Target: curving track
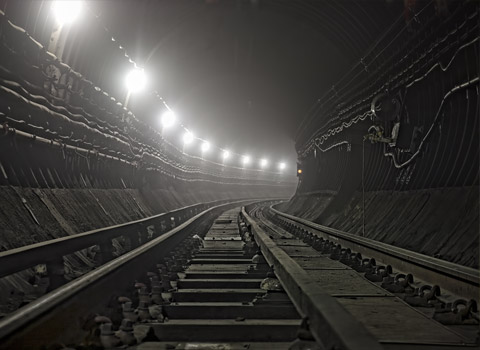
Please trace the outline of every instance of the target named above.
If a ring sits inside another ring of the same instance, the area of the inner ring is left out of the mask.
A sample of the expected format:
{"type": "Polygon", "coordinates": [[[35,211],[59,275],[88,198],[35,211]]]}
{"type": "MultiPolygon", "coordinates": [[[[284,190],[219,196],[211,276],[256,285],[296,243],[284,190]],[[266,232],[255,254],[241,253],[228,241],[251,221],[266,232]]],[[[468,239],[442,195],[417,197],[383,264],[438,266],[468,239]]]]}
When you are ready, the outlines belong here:
{"type": "MultiPolygon", "coordinates": [[[[269,262],[283,266],[288,258],[309,276],[312,282],[319,286],[320,292],[330,295],[360,321],[365,328],[386,348],[441,348],[476,347],[479,314],[475,304],[478,297],[479,274],[477,270],[442,261],[319,225],[278,211],[267,206],[256,206],[250,209],[252,224],[257,231],[262,249],[275,243],[289,256],[282,261],[273,256],[269,262]],[[450,291],[455,289],[456,295],[450,291]],[[447,285],[450,290],[444,290],[447,285]]],[[[292,283],[291,271],[286,270],[281,273],[276,269],[281,282],[292,283]]],[[[286,287],[289,295],[296,293],[295,282],[290,290],[286,287]]],[[[302,307],[302,296],[296,305],[302,307]]],[[[326,314],[325,318],[336,316],[326,314]]],[[[311,310],[303,309],[306,314],[311,310]]]]}
{"type": "MultiPolygon", "coordinates": [[[[366,249],[375,243],[340,232],[334,240],[335,233],[270,208],[271,202],[251,204],[244,208],[239,207],[247,202],[219,204],[189,217],[184,217],[172,228],[129,252],[58,288],[0,320],[0,349],[39,349],[43,346],[76,349],[124,348],[141,350],[168,349],[289,349],[292,345],[314,349],[460,349],[477,348],[478,314],[469,300],[464,303],[451,296],[435,293],[438,289],[398,271],[396,266],[386,267],[378,254],[393,255],[383,244],[360,255],[352,248],[345,248],[349,239],[358,248],[366,249]],[[328,242],[322,235],[329,234],[328,242]]],[[[466,275],[468,270],[458,270],[466,275]]]]}
{"type": "MultiPolygon", "coordinates": [[[[170,230],[90,272],[58,288],[0,320],[0,349],[38,349],[56,344],[64,344],[77,349],[99,349],[127,345],[134,349],[153,349],[174,348],[179,349],[225,347],[233,349],[286,349],[295,338],[302,320],[274,277],[264,281],[270,268],[260,256],[255,257],[256,249],[250,234],[238,220],[239,208],[221,213],[244,202],[217,205],[203,211],[189,219],[184,217],[170,230]],[[114,337],[112,331],[124,331],[114,337]]],[[[130,230],[136,233],[136,225],[130,224],[130,230]]]]}

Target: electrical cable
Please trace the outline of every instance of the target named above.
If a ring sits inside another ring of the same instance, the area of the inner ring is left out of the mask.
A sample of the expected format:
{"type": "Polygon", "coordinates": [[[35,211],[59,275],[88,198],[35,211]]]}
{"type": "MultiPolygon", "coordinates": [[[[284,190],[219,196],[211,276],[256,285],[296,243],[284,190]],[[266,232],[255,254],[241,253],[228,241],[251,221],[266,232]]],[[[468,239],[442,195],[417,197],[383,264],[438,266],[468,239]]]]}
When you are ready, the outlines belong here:
{"type": "MultiPolygon", "coordinates": [[[[434,71],[435,68],[439,67],[443,72],[447,71],[456,57],[460,51],[465,49],[471,46],[477,42],[479,38],[477,37],[472,40],[458,47],[446,65],[444,66],[439,60],[426,71],[422,76],[415,79],[406,85],[406,89],[407,89],[425,78],[434,71]]],[[[467,20],[475,17],[475,14],[469,16],[465,22],[464,22],[454,30],[449,32],[449,34],[437,42],[435,46],[437,46],[441,43],[444,42],[447,38],[456,33],[459,27],[461,28],[465,24],[467,20]]],[[[315,138],[307,143],[307,146],[305,146],[303,151],[301,151],[300,156],[305,157],[308,152],[311,151],[311,144],[316,142],[317,138],[315,138]]],[[[335,131],[338,130],[342,131],[343,127],[340,130],[338,126],[337,128],[331,129],[326,133],[320,137],[324,140],[330,136],[335,134],[335,131]]],[[[357,116],[350,121],[349,126],[351,125],[351,121],[352,121],[359,117],[357,116]]],[[[409,68],[412,68],[416,63],[412,63],[409,68]]],[[[417,62],[424,56],[420,56],[416,61],[417,62]]],[[[431,47],[428,51],[432,51],[431,47]]],[[[345,126],[344,122],[341,126],[345,126]]]]}

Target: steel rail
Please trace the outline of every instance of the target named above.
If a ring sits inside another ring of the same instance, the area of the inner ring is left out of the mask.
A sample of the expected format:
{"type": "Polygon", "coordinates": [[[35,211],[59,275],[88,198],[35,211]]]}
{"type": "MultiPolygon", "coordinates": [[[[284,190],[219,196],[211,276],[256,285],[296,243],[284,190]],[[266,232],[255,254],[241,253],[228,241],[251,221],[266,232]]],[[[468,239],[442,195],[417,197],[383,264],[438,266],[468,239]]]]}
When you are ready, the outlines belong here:
{"type": "Polygon", "coordinates": [[[119,236],[124,235],[131,239],[140,239],[139,243],[143,243],[139,235],[139,229],[143,229],[146,237],[146,226],[155,224],[159,225],[161,221],[166,220],[167,227],[171,227],[173,217],[173,224],[178,225],[187,219],[188,215],[192,216],[209,207],[222,204],[229,200],[221,200],[205,203],[201,203],[180,208],[172,211],[125,223],[58,238],[21,247],[2,252],[0,252],[0,278],[5,276],[21,271],[39,264],[47,263],[53,259],[58,259],[67,254],[75,252],[94,245],[100,245],[104,247],[112,243],[108,241],[119,236]]]}
{"type": "Polygon", "coordinates": [[[138,277],[138,266],[150,266],[163,254],[167,254],[184,238],[186,233],[197,227],[200,221],[207,218],[209,214],[216,213],[235,206],[244,205],[258,200],[258,199],[234,201],[213,206],[200,212],[169,231],[122,255],[115,259],[60,287],[15,311],[0,320],[0,349],[23,348],[35,348],[39,343],[56,341],[67,343],[77,340],[79,336],[85,336],[85,331],[74,330],[93,310],[104,305],[106,301],[121,290],[128,288],[132,280],[138,277]]]}
{"type": "MultiPolygon", "coordinates": [[[[157,231],[155,236],[161,235],[163,232],[159,226],[163,220],[167,230],[179,225],[189,218],[210,207],[217,206],[229,202],[229,200],[220,200],[216,201],[195,204],[145,218],[107,227],[45,241],[5,251],[0,253],[0,278],[29,268],[38,265],[61,260],[63,256],[99,244],[102,254],[105,254],[111,258],[111,251],[113,247],[110,240],[120,236],[125,236],[131,240],[133,247],[137,246],[146,242],[147,231],[147,226],[153,225],[157,225],[157,231]]],[[[249,200],[240,198],[239,200],[249,200]]],[[[259,199],[250,199],[254,201],[259,199]]]]}
{"type": "Polygon", "coordinates": [[[310,330],[315,339],[327,349],[364,350],[379,350],[384,348],[368,331],[365,327],[331,296],[325,293],[320,286],[312,282],[308,273],[297,264],[284,250],[280,248],[246,211],[244,206],[241,213],[250,225],[256,241],[268,263],[274,268],[276,275],[300,314],[308,318],[310,330]]]}
{"type": "Polygon", "coordinates": [[[407,273],[411,273],[417,278],[421,280],[439,285],[443,289],[453,294],[469,299],[479,300],[480,275],[480,271],[476,269],[460,265],[412,251],[387,244],[325,226],[288,214],[282,212],[270,206],[270,209],[273,213],[290,221],[301,228],[307,228],[316,235],[339,244],[343,247],[362,254],[362,256],[373,257],[379,262],[386,265],[390,265],[401,272],[407,273]]]}

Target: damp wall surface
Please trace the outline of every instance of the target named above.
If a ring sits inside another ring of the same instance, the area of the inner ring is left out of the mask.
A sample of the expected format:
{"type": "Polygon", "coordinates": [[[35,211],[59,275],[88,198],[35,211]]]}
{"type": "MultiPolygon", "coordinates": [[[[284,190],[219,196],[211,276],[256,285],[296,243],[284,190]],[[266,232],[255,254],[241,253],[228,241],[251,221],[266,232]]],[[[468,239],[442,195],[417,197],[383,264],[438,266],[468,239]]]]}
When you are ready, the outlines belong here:
{"type": "Polygon", "coordinates": [[[416,21],[401,21],[392,26],[392,32],[386,32],[374,51],[366,55],[358,65],[315,105],[297,132],[296,145],[302,171],[295,197],[278,208],[288,213],[348,232],[361,235],[387,243],[471,267],[479,267],[479,110],[479,3],[459,1],[448,5],[445,12],[440,13],[433,3],[426,6],[416,21]]]}

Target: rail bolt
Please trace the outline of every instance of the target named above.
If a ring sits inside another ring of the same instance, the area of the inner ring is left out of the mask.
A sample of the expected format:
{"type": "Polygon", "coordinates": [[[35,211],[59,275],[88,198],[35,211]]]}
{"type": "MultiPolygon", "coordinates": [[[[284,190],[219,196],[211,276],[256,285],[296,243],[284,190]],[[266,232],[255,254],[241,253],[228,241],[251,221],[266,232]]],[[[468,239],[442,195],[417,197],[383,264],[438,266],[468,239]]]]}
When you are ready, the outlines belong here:
{"type": "Polygon", "coordinates": [[[160,286],[153,286],[152,289],[151,300],[156,304],[161,304],[163,303],[162,294],[162,287],[160,286]]]}
{"type": "Polygon", "coordinates": [[[150,302],[150,297],[148,291],[146,287],[142,287],[142,288],[138,290],[139,300],[141,302],[145,302],[143,303],[149,304],[150,302]]]}
{"type": "Polygon", "coordinates": [[[261,281],[260,286],[261,289],[269,291],[282,291],[284,290],[279,280],[278,280],[273,272],[269,271],[266,278],[261,281]]]}
{"type": "Polygon", "coordinates": [[[165,317],[163,313],[163,307],[160,305],[151,305],[153,306],[149,306],[148,311],[149,309],[150,318],[156,320],[161,323],[163,323],[165,319],[165,317]]]}
{"type": "Polygon", "coordinates": [[[125,318],[131,320],[132,322],[136,322],[138,320],[138,316],[132,306],[132,302],[124,302],[126,303],[122,304],[122,312],[123,318],[125,318]]]}
{"type": "Polygon", "coordinates": [[[133,332],[133,325],[131,320],[127,319],[123,319],[120,327],[119,331],[116,332],[116,335],[124,345],[133,345],[137,342],[133,332]]]}
{"type": "Polygon", "coordinates": [[[112,324],[110,323],[105,323],[100,325],[100,341],[102,345],[105,349],[110,349],[116,347],[121,343],[120,339],[116,337],[112,329],[112,324]]]}
{"type": "Polygon", "coordinates": [[[148,310],[148,303],[142,301],[141,300],[137,309],[138,311],[138,316],[141,321],[145,321],[149,319],[150,318],[150,314],[148,310]]]}
{"type": "Polygon", "coordinates": [[[266,261],[262,254],[260,250],[258,250],[254,256],[253,255],[252,262],[255,264],[261,264],[266,263],[266,261]]]}

